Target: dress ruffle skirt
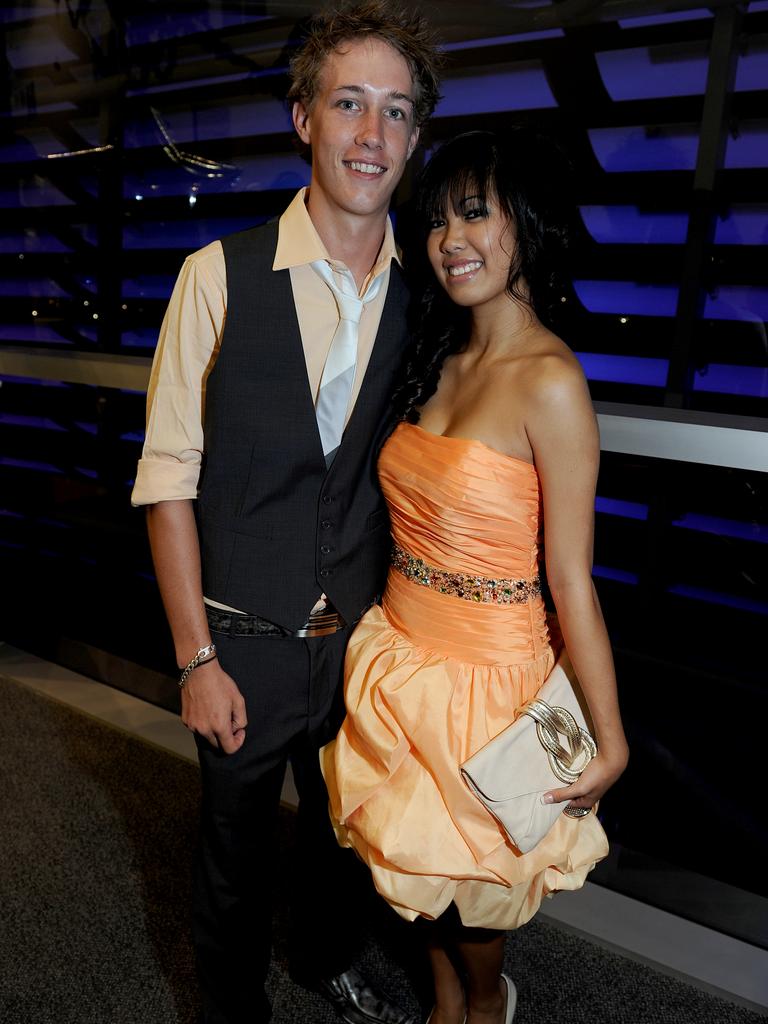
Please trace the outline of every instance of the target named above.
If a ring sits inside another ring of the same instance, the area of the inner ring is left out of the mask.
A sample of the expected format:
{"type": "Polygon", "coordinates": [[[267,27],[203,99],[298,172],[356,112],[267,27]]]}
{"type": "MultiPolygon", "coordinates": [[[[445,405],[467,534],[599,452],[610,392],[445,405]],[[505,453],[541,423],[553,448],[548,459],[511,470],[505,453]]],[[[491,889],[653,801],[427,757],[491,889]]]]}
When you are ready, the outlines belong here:
{"type": "MultiPolygon", "coordinates": [[[[372,608],[358,624],[348,647],[345,675],[346,718],[337,738],[320,753],[338,842],[354,849],[369,866],[377,890],[404,918],[437,918],[454,901],[464,925],[501,929],[517,928],[533,916],[547,893],[581,887],[589,870],[607,853],[607,839],[594,813],[580,820],[563,817],[533,851],[523,855],[461,779],[459,765],[517,718],[518,709],[535,695],[554,664],[542,601],[538,596],[517,604],[478,603],[430,589],[392,569],[381,606],[372,608]]],[[[392,520],[395,543],[432,567],[490,578],[531,579],[537,571],[540,500],[537,474],[531,464],[501,455],[478,442],[440,437],[403,423],[383,449],[379,469],[392,520]]]]}

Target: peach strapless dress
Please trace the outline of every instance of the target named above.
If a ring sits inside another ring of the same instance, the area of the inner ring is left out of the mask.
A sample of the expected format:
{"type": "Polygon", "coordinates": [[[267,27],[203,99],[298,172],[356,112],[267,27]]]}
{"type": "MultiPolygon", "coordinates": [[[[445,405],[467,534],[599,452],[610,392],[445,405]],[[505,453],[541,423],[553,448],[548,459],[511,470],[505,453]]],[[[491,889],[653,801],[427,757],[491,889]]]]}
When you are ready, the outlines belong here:
{"type": "MultiPolygon", "coordinates": [[[[459,765],[518,717],[518,709],[535,695],[554,663],[542,597],[534,596],[521,603],[479,603],[422,585],[392,568],[382,602],[364,615],[349,641],[345,673],[346,718],[336,739],[320,752],[329,795],[331,815],[339,843],[353,848],[369,866],[377,889],[403,918],[436,918],[454,901],[465,925],[502,929],[516,928],[531,918],[545,895],[557,890],[580,888],[592,866],[607,853],[607,839],[595,815],[575,820],[562,815],[547,837],[530,853],[522,855],[460,778],[459,765]]],[[[531,580],[538,570],[541,501],[537,472],[530,463],[503,455],[476,441],[438,436],[403,422],[386,443],[379,461],[379,474],[391,517],[394,543],[433,568],[491,578],[531,580]]]]}

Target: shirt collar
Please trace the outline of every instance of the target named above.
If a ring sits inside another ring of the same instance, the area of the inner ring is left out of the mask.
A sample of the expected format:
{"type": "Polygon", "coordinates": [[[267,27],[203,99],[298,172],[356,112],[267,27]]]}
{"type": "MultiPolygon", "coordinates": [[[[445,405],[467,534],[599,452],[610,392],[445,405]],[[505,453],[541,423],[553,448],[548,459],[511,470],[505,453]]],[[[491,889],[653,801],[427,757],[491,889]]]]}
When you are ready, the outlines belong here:
{"type": "MultiPolygon", "coordinates": [[[[331,259],[311,220],[306,207],[306,198],[309,188],[303,187],[297,194],[280,218],[278,229],[278,239],[272,269],[276,271],[301,266],[323,258],[337,268],[340,262],[331,259]]],[[[390,260],[395,259],[399,263],[400,259],[395,240],[390,218],[387,216],[384,239],[369,279],[375,277],[389,266],[390,260]]]]}

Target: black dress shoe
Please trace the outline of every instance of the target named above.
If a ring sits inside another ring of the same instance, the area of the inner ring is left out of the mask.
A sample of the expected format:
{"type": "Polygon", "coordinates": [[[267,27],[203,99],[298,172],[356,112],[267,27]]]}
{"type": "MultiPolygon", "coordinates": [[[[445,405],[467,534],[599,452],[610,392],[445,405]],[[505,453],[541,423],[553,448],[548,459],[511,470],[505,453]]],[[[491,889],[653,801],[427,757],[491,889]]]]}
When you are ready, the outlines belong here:
{"type": "Polygon", "coordinates": [[[332,1003],[340,1019],[350,1024],[415,1024],[415,1018],[391,1002],[379,991],[356,969],[352,968],[339,975],[321,980],[315,984],[316,990],[332,1003]]]}

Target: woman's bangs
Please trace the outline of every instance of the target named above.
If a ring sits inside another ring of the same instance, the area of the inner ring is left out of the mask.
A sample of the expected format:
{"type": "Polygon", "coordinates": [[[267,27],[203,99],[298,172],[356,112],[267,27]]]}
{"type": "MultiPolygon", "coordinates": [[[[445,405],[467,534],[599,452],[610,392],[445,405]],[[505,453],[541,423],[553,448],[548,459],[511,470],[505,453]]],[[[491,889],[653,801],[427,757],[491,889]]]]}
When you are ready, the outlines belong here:
{"type": "Polygon", "coordinates": [[[485,203],[489,194],[494,192],[493,175],[495,164],[492,153],[482,144],[484,140],[479,132],[477,137],[463,137],[448,143],[435,154],[428,166],[422,181],[420,210],[424,223],[437,219],[444,218],[449,209],[458,215],[463,212],[465,199],[471,196],[479,199],[481,203],[485,203]]]}

